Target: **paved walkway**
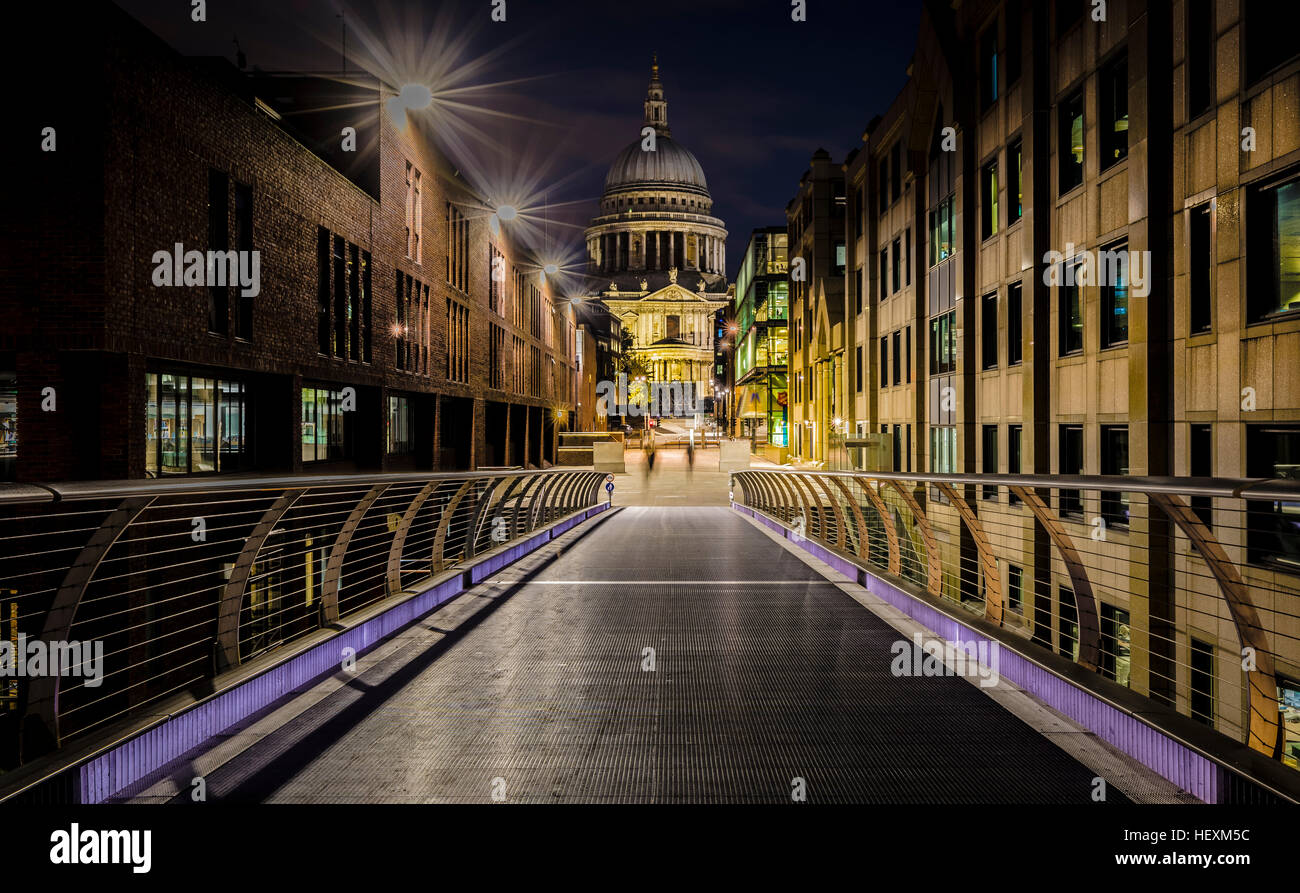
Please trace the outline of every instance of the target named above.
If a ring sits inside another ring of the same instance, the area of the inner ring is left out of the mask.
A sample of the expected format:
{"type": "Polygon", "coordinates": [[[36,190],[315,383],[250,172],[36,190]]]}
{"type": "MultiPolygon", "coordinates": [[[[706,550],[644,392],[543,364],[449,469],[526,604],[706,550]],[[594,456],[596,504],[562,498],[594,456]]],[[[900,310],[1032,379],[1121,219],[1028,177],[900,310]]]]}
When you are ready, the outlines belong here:
{"type": "MultiPolygon", "coordinates": [[[[323,683],[270,732],[227,736],[233,757],[223,763],[196,757],[193,770],[205,774],[209,800],[293,802],[728,802],[789,803],[799,790],[813,803],[1091,803],[1093,773],[970,683],[956,677],[898,678],[891,673],[892,646],[902,635],[761,531],[728,509],[636,507],[591,522],[451,603],[363,660],[358,676],[323,683]]],[[[183,770],[172,790],[186,801],[189,785],[183,770]]],[[[1107,802],[1126,802],[1113,788],[1107,802]]]]}

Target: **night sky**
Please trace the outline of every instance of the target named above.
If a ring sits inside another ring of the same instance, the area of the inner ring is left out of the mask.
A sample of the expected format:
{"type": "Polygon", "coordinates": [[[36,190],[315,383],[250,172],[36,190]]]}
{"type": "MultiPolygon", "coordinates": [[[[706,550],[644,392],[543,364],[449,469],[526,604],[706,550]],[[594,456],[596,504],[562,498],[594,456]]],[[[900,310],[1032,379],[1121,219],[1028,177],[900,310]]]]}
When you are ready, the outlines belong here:
{"type": "MultiPolygon", "coordinates": [[[[370,70],[387,80],[441,63],[456,86],[498,84],[462,95],[472,179],[528,184],[530,193],[546,200],[549,238],[579,253],[582,227],[595,212],[607,165],[622,147],[639,138],[652,52],[658,52],[673,138],[696,154],[707,176],[716,214],[728,224],[728,271],[733,278],[753,227],[784,224],[784,210],[814,150],[824,146],[838,162],[858,144],[867,121],[885,111],[902,86],[915,41],[922,0],[807,0],[807,22],[793,22],[789,0],[506,0],[506,22],[491,22],[492,0],[391,0],[347,6],[349,68],[370,70]],[[376,47],[397,61],[376,63],[376,47]],[[485,114],[488,109],[517,117],[485,114]]],[[[267,70],[337,71],[341,68],[339,0],[208,0],[206,23],[192,23],[187,0],[121,0],[120,5],[183,54],[234,57],[236,36],[249,64],[267,70]]]]}

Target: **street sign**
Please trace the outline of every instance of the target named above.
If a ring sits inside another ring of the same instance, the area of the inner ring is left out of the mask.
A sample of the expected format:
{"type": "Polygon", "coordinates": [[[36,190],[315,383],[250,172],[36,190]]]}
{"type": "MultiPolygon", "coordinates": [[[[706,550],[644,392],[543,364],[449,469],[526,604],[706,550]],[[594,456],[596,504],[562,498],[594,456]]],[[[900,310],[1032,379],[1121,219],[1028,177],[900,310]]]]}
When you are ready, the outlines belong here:
{"type": "Polygon", "coordinates": [[[612,473],[607,474],[605,479],[607,484],[613,484],[615,480],[615,475],[612,473]]]}
{"type": "Polygon", "coordinates": [[[613,482],[608,482],[605,486],[606,491],[612,493],[615,488],[613,482]]]}

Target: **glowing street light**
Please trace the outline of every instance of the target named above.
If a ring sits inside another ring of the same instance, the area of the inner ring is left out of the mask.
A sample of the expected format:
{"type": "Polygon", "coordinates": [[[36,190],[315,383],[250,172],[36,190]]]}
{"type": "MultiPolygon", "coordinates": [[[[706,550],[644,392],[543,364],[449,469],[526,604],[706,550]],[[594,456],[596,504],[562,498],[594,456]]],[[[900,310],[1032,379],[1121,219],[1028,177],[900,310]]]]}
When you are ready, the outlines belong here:
{"type": "Polygon", "coordinates": [[[402,106],[409,110],[419,110],[427,108],[432,104],[432,93],[429,87],[422,84],[408,83],[401,88],[398,99],[402,106]]]}
{"type": "Polygon", "coordinates": [[[498,207],[496,211],[496,217],[503,222],[508,222],[513,220],[517,217],[519,212],[514,206],[507,204],[503,204],[498,207]]]}

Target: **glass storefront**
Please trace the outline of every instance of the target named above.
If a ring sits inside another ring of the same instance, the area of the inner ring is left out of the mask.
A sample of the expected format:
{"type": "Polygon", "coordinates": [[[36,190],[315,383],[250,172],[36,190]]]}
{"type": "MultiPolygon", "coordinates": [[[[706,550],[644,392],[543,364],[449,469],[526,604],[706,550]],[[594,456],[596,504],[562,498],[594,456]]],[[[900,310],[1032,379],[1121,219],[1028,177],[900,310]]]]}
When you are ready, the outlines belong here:
{"type": "Polygon", "coordinates": [[[16,374],[12,372],[0,372],[0,481],[10,481],[15,479],[18,451],[17,386],[16,374]]]}
{"type": "Polygon", "coordinates": [[[240,471],[246,468],[247,391],[244,382],[180,372],[148,372],[146,376],[146,473],[147,477],[240,471]]]}
{"type": "Polygon", "coordinates": [[[330,388],[304,387],[302,391],[301,416],[301,458],[304,463],[348,459],[352,457],[349,417],[351,413],[344,411],[344,391],[330,388]]]}
{"type": "Polygon", "coordinates": [[[407,396],[389,396],[386,431],[387,452],[391,455],[398,454],[407,454],[414,451],[412,432],[411,402],[407,396]]]}
{"type": "Polygon", "coordinates": [[[1278,685],[1280,720],[1283,727],[1283,741],[1282,756],[1283,762],[1294,769],[1300,769],[1300,681],[1279,677],[1277,681],[1278,685]]]}

